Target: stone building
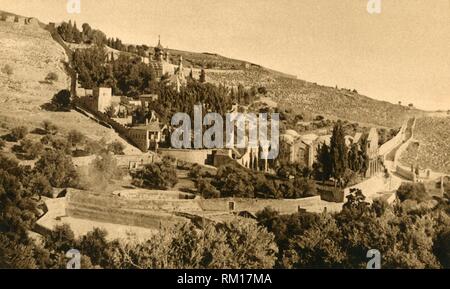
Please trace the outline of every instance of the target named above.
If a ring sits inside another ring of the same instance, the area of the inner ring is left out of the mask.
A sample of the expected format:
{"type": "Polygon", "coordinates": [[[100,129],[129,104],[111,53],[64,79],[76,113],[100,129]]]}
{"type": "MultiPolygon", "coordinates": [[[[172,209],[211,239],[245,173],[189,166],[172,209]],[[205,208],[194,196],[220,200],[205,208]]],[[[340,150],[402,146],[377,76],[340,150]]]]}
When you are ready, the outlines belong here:
{"type": "Polygon", "coordinates": [[[159,144],[162,140],[162,131],[161,126],[159,120],[155,120],[157,121],[150,122],[146,124],[136,125],[130,128],[128,132],[128,136],[135,144],[141,151],[145,152],[149,150],[155,150],[155,151],[159,148],[159,144]]]}
{"type": "Polygon", "coordinates": [[[283,162],[292,163],[299,163],[305,166],[312,168],[314,162],[316,157],[316,149],[318,144],[319,136],[312,134],[301,136],[294,130],[287,130],[284,134],[280,136],[280,150],[279,161],[283,162]]]}
{"type": "Polygon", "coordinates": [[[170,81],[170,82],[175,84],[177,92],[180,92],[182,86],[186,86],[187,85],[187,81],[186,77],[184,73],[183,60],[182,56],[180,56],[179,65],[176,69],[174,75],[171,76],[170,81]]]}
{"type": "Polygon", "coordinates": [[[149,58],[149,65],[152,67],[155,72],[157,79],[161,79],[162,76],[166,75],[166,74],[170,76],[174,74],[174,68],[172,64],[170,62],[170,58],[169,53],[161,44],[160,38],[159,37],[158,44],[154,49],[154,54],[150,53],[149,58]]]}
{"type": "Polygon", "coordinates": [[[6,22],[10,22],[11,23],[15,22],[15,16],[9,15],[4,15],[2,19],[6,22]]]}

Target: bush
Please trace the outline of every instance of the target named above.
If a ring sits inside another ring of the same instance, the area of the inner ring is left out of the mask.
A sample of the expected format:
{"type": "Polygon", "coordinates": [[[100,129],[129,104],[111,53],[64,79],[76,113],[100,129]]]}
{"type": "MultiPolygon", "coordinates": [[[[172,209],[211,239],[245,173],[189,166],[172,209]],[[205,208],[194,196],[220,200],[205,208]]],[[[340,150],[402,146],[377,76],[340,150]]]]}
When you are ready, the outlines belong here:
{"type": "Polygon", "coordinates": [[[5,147],[6,143],[3,139],[0,139],[0,150],[1,150],[5,147]]]}
{"type": "Polygon", "coordinates": [[[54,96],[51,103],[57,110],[64,111],[70,111],[71,105],[71,94],[69,90],[62,90],[55,94],[54,96]]]}
{"type": "Polygon", "coordinates": [[[14,73],[13,68],[9,65],[8,64],[6,65],[2,68],[1,72],[5,74],[9,77],[10,76],[14,73]]]}
{"type": "Polygon", "coordinates": [[[29,139],[25,139],[20,142],[22,154],[26,159],[31,160],[35,159],[39,156],[41,155],[44,150],[44,148],[43,144],[39,142],[35,142],[29,139]]]}
{"type": "Polygon", "coordinates": [[[57,74],[53,72],[49,72],[51,73],[48,73],[45,79],[45,81],[50,82],[58,81],[58,79],[59,79],[57,74]]]}
{"type": "Polygon", "coordinates": [[[143,170],[137,173],[135,177],[135,182],[138,186],[147,187],[153,189],[168,189],[174,187],[178,183],[178,179],[175,167],[171,159],[165,157],[162,162],[150,164],[145,166],[143,170]]]}
{"type": "Polygon", "coordinates": [[[49,121],[48,120],[44,120],[46,121],[43,121],[42,126],[46,133],[48,134],[55,135],[58,131],[58,127],[49,121]]]}
{"type": "Polygon", "coordinates": [[[124,155],[124,151],[125,147],[120,141],[115,141],[107,145],[107,150],[115,154],[116,155],[124,155]]]}
{"type": "Polygon", "coordinates": [[[10,134],[10,139],[15,142],[20,140],[24,138],[28,133],[28,128],[24,126],[20,126],[13,128],[10,134]]]}
{"type": "Polygon", "coordinates": [[[201,178],[197,181],[196,185],[198,194],[200,194],[203,198],[208,199],[216,198],[220,198],[220,191],[215,188],[211,183],[210,181],[201,178]]]}
{"type": "Polygon", "coordinates": [[[30,181],[30,186],[32,189],[33,193],[35,193],[41,196],[52,197],[53,197],[52,192],[52,187],[49,181],[46,177],[39,173],[35,173],[32,177],[30,181]]]}
{"type": "Polygon", "coordinates": [[[76,130],[71,130],[68,135],[68,141],[71,145],[75,147],[84,142],[86,138],[85,137],[82,133],[76,130]]]}
{"type": "Polygon", "coordinates": [[[407,200],[414,200],[418,202],[421,202],[425,200],[429,199],[429,197],[426,191],[424,184],[420,183],[403,183],[397,191],[397,194],[400,200],[403,202],[407,200]]]}
{"type": "Polygon", "coordinates": [[[63,151],[54,150],[50,150],[45,152],[41,158],[37,161],[35,167],[35,171],[40,173],[48,179],[53,187],[78,187],[79,183],[79,178],[72,161],[71,157],[66,156],[63,151]]]}

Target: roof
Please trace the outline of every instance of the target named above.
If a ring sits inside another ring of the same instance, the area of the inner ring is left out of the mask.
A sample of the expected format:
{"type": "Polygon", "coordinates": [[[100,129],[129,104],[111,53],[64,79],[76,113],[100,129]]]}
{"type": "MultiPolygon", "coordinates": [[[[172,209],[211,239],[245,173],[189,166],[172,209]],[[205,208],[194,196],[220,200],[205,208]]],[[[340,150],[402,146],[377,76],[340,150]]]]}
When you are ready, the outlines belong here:
{"type": "Polygon", "coordinates": [[[300,138],[306,143],[310,143],[315,141],[320,137],[317,135],[312,133],[310,134],[301,135],[300,138]]]}
{"type": "Polygon", "coordinates": [[[291,144],[294,143],[294,137],[292,135],[286,134],[282,134],[280,137],[281,141],[283,141],[291,144]]]}
{"type": "Polygon", "coordinates": [[[293,137],[299,137],[299,135],[295,130],[289,129],[287,130],[286,130],[285,134],[288,135],[292,136],[293,137]]]}
{"type": "Polygon", "coordinates": [[[160,132],[161,130],[160,123],[158,122],[152,122],[146,125],[140,125],[134,126],[130,129],[144,130],[152,132],[160,132]]]}

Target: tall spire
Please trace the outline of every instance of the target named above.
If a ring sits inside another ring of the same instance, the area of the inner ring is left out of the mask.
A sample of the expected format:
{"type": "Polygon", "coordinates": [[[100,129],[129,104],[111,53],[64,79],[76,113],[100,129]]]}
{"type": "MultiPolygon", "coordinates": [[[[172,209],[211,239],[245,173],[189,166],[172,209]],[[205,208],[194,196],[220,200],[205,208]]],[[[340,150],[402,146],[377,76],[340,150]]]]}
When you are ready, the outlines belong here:
{"type": "Polygon", "coordinates": [[[157,47],[161,49],[162,51],[163,47],[161,44],[161,38],[159,34],[158,36],[158,43],[157,47]]]}

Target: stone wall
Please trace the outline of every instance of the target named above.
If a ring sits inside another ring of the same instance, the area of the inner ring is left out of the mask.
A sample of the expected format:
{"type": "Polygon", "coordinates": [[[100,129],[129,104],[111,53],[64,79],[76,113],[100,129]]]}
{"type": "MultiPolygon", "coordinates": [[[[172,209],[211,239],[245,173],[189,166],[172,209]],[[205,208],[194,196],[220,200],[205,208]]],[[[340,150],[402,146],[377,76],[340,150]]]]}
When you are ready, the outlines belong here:
{"type": "Polygon", "coordinates": [[[390,140],[379,147],[379,155],[384,157],[385,158],[387,154],[401,144],[402,144],[405,139],[405,135],[407,126],[407,124],[405,123],[395,137],[390,140]]]}
{"type": "Polygon", "coordinates": [[[209,149],[190,150],[186,149],[169,149],[159,148],[157,152],[164,156],[169,156],[179,160],[191,163],[195,163],[201,165],[205,165],[212,164],[212,159],[210,162],[210,157],[212,157],[213,150],[209,149]]]}
{"type": "Polygon", "coordinates": [[[255,213],[262,210],[267,207],[271,207],[273,209],[278,211],[283,214],[290,214],[298,212],[299,208],[313,206],[322,200],[319,195],[314,197],[299,199],[257,199],[235,198],[207,199],[198,199],[199,206],[205,211],[249,211],[247,212],[255,213]]]}

